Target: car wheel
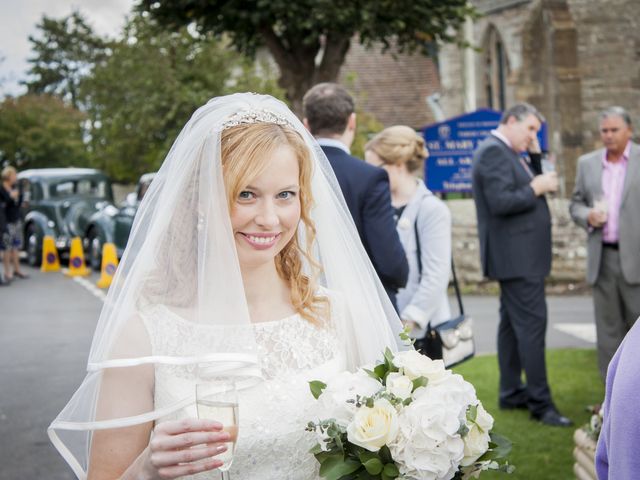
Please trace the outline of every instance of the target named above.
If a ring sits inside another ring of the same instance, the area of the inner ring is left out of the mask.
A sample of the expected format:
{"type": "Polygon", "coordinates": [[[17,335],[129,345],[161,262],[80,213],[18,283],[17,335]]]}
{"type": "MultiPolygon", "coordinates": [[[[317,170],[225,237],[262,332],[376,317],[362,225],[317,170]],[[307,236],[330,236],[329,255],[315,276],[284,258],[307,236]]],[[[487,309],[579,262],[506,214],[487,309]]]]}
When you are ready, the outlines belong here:
{"type": "Polygon", "coordinates": [[[37,226],[33,224],[30,224],[27,229],[26,238],[27,242],[26,243],[27,260],[29,265],[35,267],[40,267],[42,260],[42,248],[43,238],[42,234],[37,226]]]}
{"type": "Polygon", "coordinates": [[[88,262],[91,268],[96,271],[100,271],[102,262],[102,250],[104,242],[100,234],[97,229],[93,228],[89,231],[87,238],[88,242],[88,262]]]}

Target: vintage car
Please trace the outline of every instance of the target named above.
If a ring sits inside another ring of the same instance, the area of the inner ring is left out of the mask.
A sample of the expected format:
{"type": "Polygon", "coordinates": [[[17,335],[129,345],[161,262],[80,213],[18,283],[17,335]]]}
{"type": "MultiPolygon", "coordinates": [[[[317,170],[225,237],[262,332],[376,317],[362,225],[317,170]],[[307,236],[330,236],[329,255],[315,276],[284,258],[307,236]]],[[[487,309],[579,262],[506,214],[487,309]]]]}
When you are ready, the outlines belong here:
{"type": "Polygon", "coordinates": [[[112,184],[109,178],[99,170],[79,168],[48,168],[27,170],[19,172],[18,179],[23,195],[22,213],[24,220],[24,240],[23,244],[30,265],[37,266],[41,263],[43,237],[48,235],[53,237],[58,251],[62,254],[69,251],[72,237],[84,237],[90,217],[97,211],[113,204],[112,184]]]}
{"type": "Polygon", "coordinates": [[[136,191],[129,194],[119,208],[112,205],[106,205],[91,216],[85,227],[85,250],[87,254],[87,264],[96,270],[101,268],[102,248],[105,243],[115,243],[118,259],[122,256],[127,243],[135,214],[142,199],[156,173],[148,173],[141,176],[138,182],[136,191]]]}

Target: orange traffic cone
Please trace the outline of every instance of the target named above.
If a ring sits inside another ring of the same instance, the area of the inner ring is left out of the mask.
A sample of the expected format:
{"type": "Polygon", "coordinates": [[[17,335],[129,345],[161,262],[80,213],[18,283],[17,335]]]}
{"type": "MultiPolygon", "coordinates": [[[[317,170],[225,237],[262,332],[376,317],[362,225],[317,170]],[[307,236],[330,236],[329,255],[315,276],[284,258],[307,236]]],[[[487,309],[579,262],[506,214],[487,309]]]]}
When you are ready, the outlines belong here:
{"type": "Polygon", "coordinates": [[[41,272],[50,272],[59,271],[60,267],[59,256],[55,245],[55,241],[53,237],[48,235],[43,238],[43,246],[41,268],[41,272]]]}
{"type": "Polygon", "coordinates": [[[105,243],[102,252],[101,275],[100,279],[96,283],[97,287],[102,288],[107,288],[111,285],[118,263],[115,244],[111,243],[105,243]]]}
{"type": "Polygon", "coordinates": [[[87,269],[84,258],[84,254],[81,237],[74,237],[71,242],[69,265],[69,269],[65,274],[70,277],[81,276],[87,276],[91,272],[87,269]]]}

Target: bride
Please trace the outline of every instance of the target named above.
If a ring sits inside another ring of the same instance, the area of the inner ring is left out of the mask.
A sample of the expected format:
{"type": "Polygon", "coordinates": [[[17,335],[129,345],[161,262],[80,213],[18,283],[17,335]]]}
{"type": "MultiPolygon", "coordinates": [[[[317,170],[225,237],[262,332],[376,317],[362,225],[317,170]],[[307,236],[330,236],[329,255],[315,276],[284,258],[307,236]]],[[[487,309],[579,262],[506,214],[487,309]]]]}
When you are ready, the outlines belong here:
{"type": "Polygon", "coordinates": [[[128,478],[214,478],[229,436],[218,421],[198,419],[195,407],[195,385],[216,378],[233,378],[239,390],[239,430],[231,474],[233,480],[318,479],[317,462],[308,451],[315,440],[304,428],[313,417],[313,401],[307,381],[328,379],[337,372],[375,361],[386,346],[395,351],[401,325],[361,244],[328,161],[312,137],[286,106],[270,96],[238,94],[213,99],[195,112],[178,137],[153,182],[138,211],[126,251],[104,305],[94,337],[84,382],[49,428],[49,436],[79,478],[99,479],[128,478]]]}

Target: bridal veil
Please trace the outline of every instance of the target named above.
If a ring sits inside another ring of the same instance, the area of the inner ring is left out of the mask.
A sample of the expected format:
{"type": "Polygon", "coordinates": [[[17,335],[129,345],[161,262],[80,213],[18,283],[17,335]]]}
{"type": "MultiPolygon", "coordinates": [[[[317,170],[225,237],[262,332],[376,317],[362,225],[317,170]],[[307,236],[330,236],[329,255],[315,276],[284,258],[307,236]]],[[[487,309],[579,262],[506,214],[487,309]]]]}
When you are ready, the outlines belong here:
{"type": "MultiPolygon", "coordinates": [[[[345,298],[348,311],[347,320],[335,326],[348,347],[348,364],[351,369],[378,359],[385,348],[397,349],[401,325],[363,248],[331,167],[319,146],[292,112],[281,102],[269,96],[253,94],[235,94],[213,99],[196,111],[180,133],[153,181],[138,210],[126,249],[102,309],[89,355],[86,378],[66,406],[49,427],[49,437],[79,478],[86,478],[93,431],[125,427],[153,421],[194,402],[195,392],[160,410],[140,404],[137,380],[143,371],[151,372],[160,365],[191,372],[195,369],[213,376],[234,376],[243,387],[261,381],[256,343],[251,325],[231,227],[220,155],[222,130],[238,123],[265,122],[287,124],[302,136],[309,149],[313,166],[311,185],[314,203],[310,214],[318,232],[312,249],[321,268],[320,284],[345,298]],[[146,327],[155,318],[147,313],[159,304],[178,312],[181,320],[213,327],[226,326],[225,332],[233,331],[233,339],[219,338],[204,351],[192,351],[187,344],[181,345],[181,356],[156,356],[146,327]]],[[[298,236],[304,236],[304,229],[299,227],[298,236]]]]}

